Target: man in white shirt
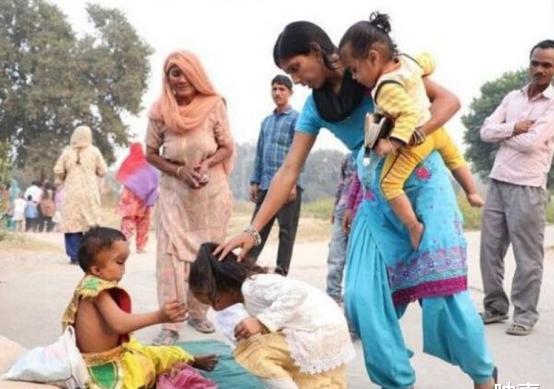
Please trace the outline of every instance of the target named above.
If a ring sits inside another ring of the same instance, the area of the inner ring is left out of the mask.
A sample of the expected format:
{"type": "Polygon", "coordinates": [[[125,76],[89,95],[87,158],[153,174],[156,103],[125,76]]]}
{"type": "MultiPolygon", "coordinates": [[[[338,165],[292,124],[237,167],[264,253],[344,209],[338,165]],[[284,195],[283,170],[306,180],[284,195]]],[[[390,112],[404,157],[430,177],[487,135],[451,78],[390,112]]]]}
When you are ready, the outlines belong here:
{"type": "Polygon", "coordinates": [[[40,202],[42,196],[43,190],[38,186],[38,182],[37,181],[33,181],[31,186],[27,188],[27,189],[24,194],[24,198],[27,199],[30,195],[32,200],[32,201],[37,204],[40,202]]]}

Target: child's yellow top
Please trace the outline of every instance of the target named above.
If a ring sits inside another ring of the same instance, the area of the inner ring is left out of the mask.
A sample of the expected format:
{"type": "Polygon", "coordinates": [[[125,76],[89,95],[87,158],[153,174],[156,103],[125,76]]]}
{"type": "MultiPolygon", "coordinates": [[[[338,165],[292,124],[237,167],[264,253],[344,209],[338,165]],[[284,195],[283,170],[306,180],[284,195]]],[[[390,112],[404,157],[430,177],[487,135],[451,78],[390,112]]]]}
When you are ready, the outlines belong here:
{"type": "MultiPolygon", "coordinates": [[[[189,363],[194,360],[194,357],[178,346],[144,346],[127,334],[121,337],[121,344],[113,349],[102,352],[92,353],[81,353],[87,366],[90,378],[86,388],[93,389],[103,389],[107,388],[120,389],[153,388],[156,384],[157,376],[169,369],[177,363],[189,363]]],[[[125,290],[119,287],[117,282],[110,282],[94,276],[86,275],[79,283],[69,304],[63,316],[62,321],[64,327],[74,324],[79,302],[83,299],[94,299],[103,291],[108,290],[120,308],[126,312],[131,313],[131,299],[125,290]]]]}
{"type": "Polygon", "coordinates": [[[435,62],[429,54],[420,54],[415,59],[402,54],[398,58],[400,65],[397,69],[381,75],[372,91],[372,96],[376,106],[376,111],[389,117],[394,121],[394,128],[389,136],[408,145],[412,132],[429,120],[431,115],[429,108],[430,104],[423,82],[422,77],[432,74],[435,68],[435,62]]]}
{"type": "Polygon", "coordinates": [[[110,290],[110,293],[120,308],[127,313],[131,313],[131,299],[127,292],[119,286],[117,282],[108,281],[91,275],[85,275],[78,285],[71,300],[62,317],[62,325],[64,329],[69,325],[74,325],[79,303],[83,299],[95,299],[103,290],[110,290]]]}

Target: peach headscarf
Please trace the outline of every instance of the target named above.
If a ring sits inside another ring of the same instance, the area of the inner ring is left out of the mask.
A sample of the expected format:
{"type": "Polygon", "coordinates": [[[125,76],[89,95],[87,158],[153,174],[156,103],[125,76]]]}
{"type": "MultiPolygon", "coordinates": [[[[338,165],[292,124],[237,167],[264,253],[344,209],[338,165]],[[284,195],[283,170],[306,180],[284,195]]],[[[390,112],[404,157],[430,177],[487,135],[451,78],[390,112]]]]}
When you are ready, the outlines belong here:
{"type": "Polygon", "coordinates": [[[82,149],[92,145],[93,141],[91,128],[87,126],[83,125],[76,128],[73,132],[70,139],[70,144],[72,148],[77,149],[82,149]]]}
{"type": "Polygon", "coordinates": [[[206,118],[216,105],[222,98],[215,90],[199,60],[194,54],[188,51],[177,51],[170,54],[165,61],[164,65],[163,88],[162,94],[158,100],[154,103],[149,113],[149,117],[154,120],[161,121],[170,129],[176,132],[183,132],[198,127],[206,118]],[[198,95],[188,104],[184,106],[179,106],[169,84],[167,73],[172,66],[177,65],[180,70],[184,73],[187,79],[194,87],[198,91],[198,95]]]}

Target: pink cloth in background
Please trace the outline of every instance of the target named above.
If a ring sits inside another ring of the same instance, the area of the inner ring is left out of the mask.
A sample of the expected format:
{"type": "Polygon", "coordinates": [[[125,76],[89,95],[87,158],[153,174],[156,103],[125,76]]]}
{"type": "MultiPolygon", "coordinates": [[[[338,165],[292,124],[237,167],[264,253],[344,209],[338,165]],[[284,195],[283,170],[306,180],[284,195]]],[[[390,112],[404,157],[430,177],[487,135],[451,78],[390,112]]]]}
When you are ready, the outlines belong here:
{"type": "Polygon", "coordinates": [[[347,202],[346,209],[352,209],[352,216],[354,217],[361,202],[363,198],[363,192],[360,181],[357,174],[353,174],[352,183],[351,181],[347,202]]]}
{"type": "Polygon", "coordinates": [[[213,381],[204,377],[192,367],[186,364],[181,364],[180,369],[176,374],[172,374],[169,372],[162,374],[158,377],[156,388],[159,389],[216,389],[218,388],[217,384],[213,381]]]}

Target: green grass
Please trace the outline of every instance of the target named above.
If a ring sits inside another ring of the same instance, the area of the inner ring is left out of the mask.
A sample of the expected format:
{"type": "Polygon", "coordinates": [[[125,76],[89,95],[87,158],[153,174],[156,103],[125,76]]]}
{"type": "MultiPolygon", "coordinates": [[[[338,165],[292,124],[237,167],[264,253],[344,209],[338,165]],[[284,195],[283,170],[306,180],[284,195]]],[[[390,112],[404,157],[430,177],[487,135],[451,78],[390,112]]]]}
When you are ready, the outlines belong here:
{"type": "MultiPolygon", "coordinates": [[[[481,225],[482,215],[482,209],[472,208],[466,200],[464,195],[458,195],[458,202],[459,206],[464,218],[464,228],[467,230],[476,230],[480,229],[481,225]]],[[[551,201],[547,204],[546,213],[547,224],[554,224],[554,201],[551,201]]]]}
{"type": "Polygon", "coordinates": [[[464,222],[464,230],[476,230],[480,229],[482,213],[482,209],[476,208],[471,207],[466,198],[462,193],[457,196],[458,205],[463,216],[464,222]]]}
{"type": "MultiPolygon", "coordinates": [[[[307,217],[326,220],[330,218],[333,209],[334,199],[330,198],[302,204],[302,217],[307,217]]],[[[459,206],[464,218],[464,228],[467,230],[477,230],[481,228],[482,209],[474,208],[469,205],[464,195],[461,194],[457,196],[459,206]]],[[[551,224],[554,223],[554,201],[552,201],[548,204],[546,212],[547,223],[551,224]]]]}
{"type": "MultiPolygon", "coordinates": [[[[334,200],[333,198],[328,198],[308,203],[302,204],[302,217],[307,217],[326,220],[330,218],[333,210],[334,200]]],[[[481,209],[476,209],[471,207],[463,195],[459,195],[458,198],[458,203],[464,218],[464,226],[466,230],[475,230],[480,228],[481,218],[481,209]]],[[[554,218],[554,204],[549,209],[551,218],[554,218]]]]}
{"type": "Polygon", "coordinates": [[[8,231],[0,227],[0,252],[17,251],[54,251],[58,250],[58,246],[54,243],[46,242],[38,240],[24,233],[16,233],[8,231]]]}
{"type": "Polygon", "coordinates": [[[550,201],[550,202],[547,207],[546,214],[547,223],[550,224],[554,224],[554,201],[550,201]]]}
{"type": "Polygon", "coordinates": [[[334,205],[334,198],[327,198],[307,203],[303,203],[301,210],[302,217],[308,217],[316,219],[326,220],[330,220],[333,211],[334,205]]]}
{"type": "Polygon", "coordinates": [[[4,241],[10,238],[10,234],[7,230],[2,227],[0,227],[0,242],[4,241]]]}

